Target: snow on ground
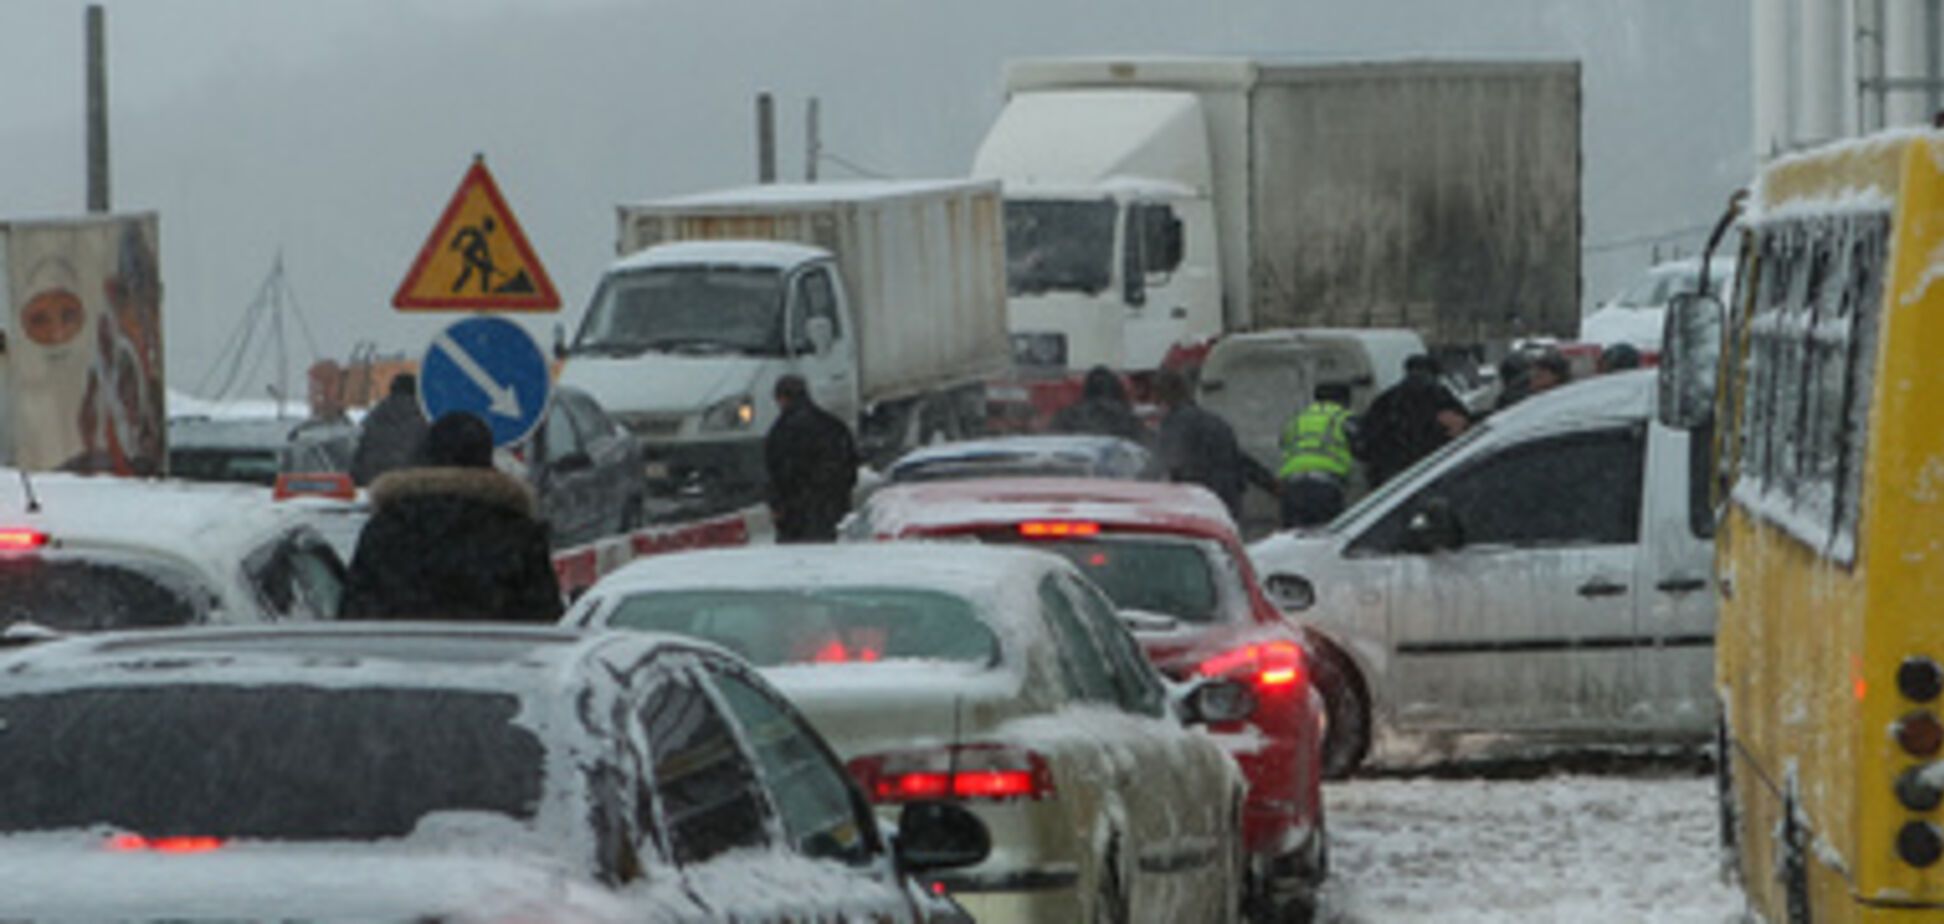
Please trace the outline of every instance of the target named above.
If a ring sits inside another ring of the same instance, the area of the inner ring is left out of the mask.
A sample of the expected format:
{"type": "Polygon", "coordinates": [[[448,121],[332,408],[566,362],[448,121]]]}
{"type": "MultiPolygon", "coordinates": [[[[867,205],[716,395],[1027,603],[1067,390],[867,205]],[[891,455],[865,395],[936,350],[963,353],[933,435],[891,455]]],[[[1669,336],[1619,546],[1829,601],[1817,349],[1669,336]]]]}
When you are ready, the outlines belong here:
{"type": "Polygon", "coordinates": [[[1743,901],[1721,878],[1713,779],[1707,776],[1647,777],[1561,775],[1532,780],[1374,779],[1327,786],[1327,821],[1331,837],[1331,874],[1318,920],[1331,924],[1408,924],[1420,922],[1620,924],[1720,924],[1743,921],[1743,901]]]}

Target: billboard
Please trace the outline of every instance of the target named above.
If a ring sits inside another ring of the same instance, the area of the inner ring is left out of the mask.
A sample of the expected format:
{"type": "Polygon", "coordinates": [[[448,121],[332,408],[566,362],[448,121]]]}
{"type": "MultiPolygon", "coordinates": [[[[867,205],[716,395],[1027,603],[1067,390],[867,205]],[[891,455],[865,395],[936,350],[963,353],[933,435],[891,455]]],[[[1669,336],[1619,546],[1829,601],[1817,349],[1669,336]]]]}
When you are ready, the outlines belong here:
{"type": "Polygon", "coordinates": [[[166,455],[157,218],[151,214],[0,223],[0,295],[5,295],[5,349],[0,371],[5,436],[11,464],[23,469],[142,475],[161,474],[166,455]]]}

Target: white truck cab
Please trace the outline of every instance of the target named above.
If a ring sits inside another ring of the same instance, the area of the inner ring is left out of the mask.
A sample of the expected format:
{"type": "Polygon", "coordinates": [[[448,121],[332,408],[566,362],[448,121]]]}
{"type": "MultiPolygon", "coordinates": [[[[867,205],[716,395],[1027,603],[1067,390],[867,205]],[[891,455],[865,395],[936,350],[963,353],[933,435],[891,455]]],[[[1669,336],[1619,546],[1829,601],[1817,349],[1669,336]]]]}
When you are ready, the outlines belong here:
{"type": "Polygon", "coordinates": [[[817,403],[846,421],[856,421],[859,407],[855,339],[848,294],[832,253],[818,247],[763,241],[702,241],[657,245],[615,262],[607,271],[574,337],[568,343],[560,383],[587,391],[616,421],[643,439],[649,485],[660,495],[712,492],[744,495],[764,483],[762,440],[779,413],[772,394],[776,380],[789,372],[804,376],[817,403]]]}
{"type": "MultiPolygon", "coordinates": [[[[1712,514],[1707,497],[1708,436],[1664,427],[1653,419],[1654,373],[1608,375],[1534,397],[1486,419],[1460,438],[1382,486],[1320,531],[1279,533],[1250,547],[1272,599],[1332,643],[1325,654],[1359,677],[1367,727],[1392,732],[1498,732],[1588,735],[1604,740],[1699,736],[1713,728],[1712,514]]],[[[1330,744],[1362,750],[1366,741],[1330,744]]]]}

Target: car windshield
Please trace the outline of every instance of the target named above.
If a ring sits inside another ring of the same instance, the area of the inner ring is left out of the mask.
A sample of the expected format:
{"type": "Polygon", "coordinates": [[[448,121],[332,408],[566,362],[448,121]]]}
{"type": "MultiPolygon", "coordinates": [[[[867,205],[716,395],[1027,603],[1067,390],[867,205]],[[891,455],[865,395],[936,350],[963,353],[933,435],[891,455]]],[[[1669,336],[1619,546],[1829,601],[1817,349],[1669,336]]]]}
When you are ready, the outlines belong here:
{"type": "Polygon", "coordinates": [[[784,289],[781,272],[773,268],[726,266],[674,266],[623,273],[608,278],[597,292],[572,351],[591,354],[630,354],[653,350],[672,352],[731,352],[774,356],[783,354],[782,326],[784,289]]]}
{"type": "Polygon", "coordinates": [[[511,695],[431,689],[330,689],[291,685],[243,686],[186,684],[92,688],[0,698],[0,834],[101,828],[161,838],[186,836],[307,841],[392,838],[409,834],[428,813],[487,812],[524,820],[533,817],[541,796],[542,746],[532,731],[514,722],[522,704],[511,695]]]}
{"type": "Polygon", "coordinates": [[[1051,541],[1032,540],[1032,548],[1053,552],[1069,560],[1102,589],[1119,609],[1151,612],[1193,623],[1221,621],[1224,611],[1215,573],[1204,545],[1196,540],[1172,538],[1139,538],[1116,536],[1089,540],[1051,541]]]}
{"type": "Polygon", "coordinates": [[[1017,296],[1055,291],[1075,291],[1093,295],[1105,290],[1110,284],[1117,206],[1111,199],[1080,201],[1054,200],[1009,200],[1005,204],[1008,291],[1017,296]]]}
{"type": "Polygon", "coordinates": [[[120,556],[51,552],[43,554],[0,555],[0,628],[21,623],[30,623],[61,631],[87,631],[178,626],[200,621],[213,595],[178,568],[157,560],[120,556]]]}
{"type": "Polygon", "coordinates": [[[691,635],[728,648],[762,668],[787,664],[927,660],[994,664],[999,658],[998,640],[966,599],[939,591],[885,587],[831,587],[808,589],[724,589],[659,591],[627,597],[605,618],[610,626],[691,635]]]}

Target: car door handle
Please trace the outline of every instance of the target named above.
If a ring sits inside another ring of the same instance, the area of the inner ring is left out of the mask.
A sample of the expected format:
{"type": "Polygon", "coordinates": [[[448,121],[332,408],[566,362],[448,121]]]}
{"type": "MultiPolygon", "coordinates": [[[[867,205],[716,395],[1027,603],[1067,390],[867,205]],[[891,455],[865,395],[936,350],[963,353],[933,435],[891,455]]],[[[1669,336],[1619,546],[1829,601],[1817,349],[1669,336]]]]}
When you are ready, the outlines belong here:
{"type": "Polygon", "coordinates": [[[1676,577],[1664,580],[1656,584],[1656,590],[1668,593],[1687,593],[1703,590],[1708,586],[1706,578],[1682,577],[1676,577]]]}
{"type": "Polygon", "coordinates": [[[1602,597],[1624,595],[1628,589],[1625,585],[1608,581],[1600,578],[1596,578],[1578,587],[1578,594],[1584,597],[1602,597]]]}

